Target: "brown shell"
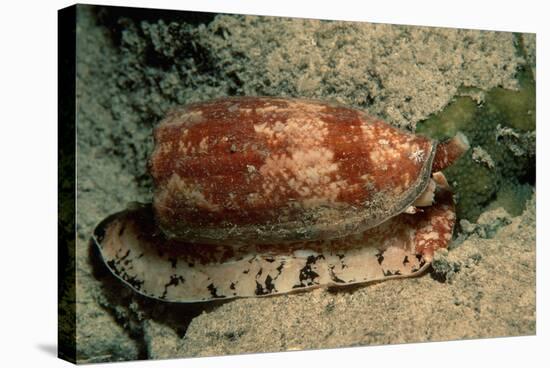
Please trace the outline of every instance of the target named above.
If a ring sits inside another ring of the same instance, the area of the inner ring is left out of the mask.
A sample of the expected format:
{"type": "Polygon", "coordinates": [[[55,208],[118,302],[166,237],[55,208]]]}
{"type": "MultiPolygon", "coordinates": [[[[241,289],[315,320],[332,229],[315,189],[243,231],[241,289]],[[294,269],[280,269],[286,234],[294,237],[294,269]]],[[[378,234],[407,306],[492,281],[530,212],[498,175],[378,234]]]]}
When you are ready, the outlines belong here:
{"type": "Polygon", "coordinates": [[[220,244],[264,244],[337,238],[364,231],[400,213],[416,199],[428,183],[436,143],[430,139],[400,130],[359,110],[319,101],[264,97],[238,97],[191,104],[172,111],[154,130],[155,148],[149,163],[156,188],[153,205],[156,221],[167,237],[199,243],[220,244]]]}

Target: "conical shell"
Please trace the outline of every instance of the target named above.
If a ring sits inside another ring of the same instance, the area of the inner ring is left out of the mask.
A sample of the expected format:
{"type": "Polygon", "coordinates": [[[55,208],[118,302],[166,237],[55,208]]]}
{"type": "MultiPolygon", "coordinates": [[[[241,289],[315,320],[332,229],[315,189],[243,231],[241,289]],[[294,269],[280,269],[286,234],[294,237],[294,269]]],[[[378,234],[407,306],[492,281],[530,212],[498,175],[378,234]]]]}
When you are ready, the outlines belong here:
{"type": "Polygon", "coordinates": [[[222,99],[189,105],[172,111],[155,129],[155,148],[149,162],[156,189],[153,205],[156,222],[167,237],[197,243],[222,244],[275,244],[308,240],[332,239],[362,232],[400,213],[415,200],[427,185],[435,150],[435,141],[399,130],[358,110],[324,102],[270,97],[241,97],[222,99]]]}

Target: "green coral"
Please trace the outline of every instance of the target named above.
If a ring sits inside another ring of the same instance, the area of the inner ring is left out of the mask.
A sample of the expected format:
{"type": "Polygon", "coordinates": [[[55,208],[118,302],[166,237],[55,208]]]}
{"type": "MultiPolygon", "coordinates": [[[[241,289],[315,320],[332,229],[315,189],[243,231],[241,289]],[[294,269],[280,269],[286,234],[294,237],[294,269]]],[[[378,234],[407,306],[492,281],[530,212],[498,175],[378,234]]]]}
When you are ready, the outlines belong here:
{"type": "Polygon", "coordinates": [[[531,131],[535,129],[535,88],[534,83],[530,83],[519,91],[512,91],[501,88],[495,88],[491,93],[487,94],[486,103],[488,107],[502,113],[509,126],[520,131],[531,131]]]}
{"type": "Polygon", "coordinates": [[[483,102],[479,105],[470,97],[458,97],[441,112],[418,124],[417,132],[439,140],[452,136],[461,130],[468,138],[472,148],[452,166],[444,171],[457,194],[457,214],[459,218],[475,221],[482,211],[488,207],[503,206],[510,214],[517,215],[522,212],[526,199],[530,195],[535,173],[534,147],[535,113],[535,83],[530,69],[522,66],[518,72],[518,78],[521,88],[517,91],[508,90],[498,87],[485,93],[483,102]],[[472,149],[476,147],[486,152],[494,163],[494,167],[472,157],[472,149]],[[490,203],[496,199],[497,203],[490,203]]]}
{"type": "MultiPolygon", "coordinates": [[[[484,104],[471,109],[475,102],[468,97],[460,97],[439,114],[419,124],[417,132],[439,139],[452,136],[458,131],[462,131],[468,138],[472,148],[479,147],[487,153],[494,163],[494,167],[489,166],[484,162],[473,160],[471,149],[453,165],[444,171],[457,194],[457,216],[474,222],[484,209],[495,197],[502,186],[509,188],[531,179],[534,174],[534,167],[533,152],[527,149],[523,150],[523,154],[518,154],[499,134],[503,127],[511,127],[507,114],[498,109],[492,104],[484,104]]],[[[518,142],[526,141],[519,138],[532,136],[531,132],[522,133],[512,130],[513,134],[518,136],[518,142]]],[[[510,210],[510,201],[501,201],[509,212],[517,213],[517,210],[510,210]]],[[[517,199],[523,201],[522,196],[517,199]]]]}
{"type": "Polygon", "coordinates": [[[496,171],[488,168],[473,161],[469,155],[465,155],[454,165],[445,170],[445,174],[456,193],[457,209],[457,214],[459,218],[464,218],[473,221],[481,214],[482,210],[481,204],[487,203],[496,193],[500,179],[496,171]]]}

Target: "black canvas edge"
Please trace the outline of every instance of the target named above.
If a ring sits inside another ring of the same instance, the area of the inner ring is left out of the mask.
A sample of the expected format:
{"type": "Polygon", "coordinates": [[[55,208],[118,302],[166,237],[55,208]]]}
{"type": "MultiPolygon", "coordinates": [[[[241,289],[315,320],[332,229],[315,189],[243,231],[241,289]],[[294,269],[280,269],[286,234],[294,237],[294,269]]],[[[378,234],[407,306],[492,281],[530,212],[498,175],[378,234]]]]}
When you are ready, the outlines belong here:
{"type": "Polygon", "coordinates": [[[75,146],[76,136],[76,30],[77,5],[58,10],[58,357],[76,364],[76,301],[75,246],[76,182],[75,146]]]}

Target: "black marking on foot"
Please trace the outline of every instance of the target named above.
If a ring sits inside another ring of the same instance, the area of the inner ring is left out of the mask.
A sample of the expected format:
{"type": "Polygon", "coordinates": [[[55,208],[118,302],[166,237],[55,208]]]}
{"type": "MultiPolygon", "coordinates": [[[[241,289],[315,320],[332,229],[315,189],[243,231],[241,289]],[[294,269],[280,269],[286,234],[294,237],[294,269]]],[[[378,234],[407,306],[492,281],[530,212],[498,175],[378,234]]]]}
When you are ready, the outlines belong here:
{"type": "Polygon", "coordinates": [[[118,261],[119,263],[126,259],[130,254],[131,250],[129,249],[128,249],[125,255],[121,257],[120,257],[118,261]]]}
{"type": "Polygon", "coordinates": [[[110,269],[114,272],[118,274],[116,265],[116,261],[113,259],[108,261],[107,260],[107,264],[110,269]]]}
{"type": "Polygon", "coordinates": [[[126,273],[124,268],[119,269],[117,266],[117,262],[113,260],[107,262],[109,268],[125,282],[131,286],[136,290],[141,290],[143,283],[144,285],[144,280],[140,280],[135,276],[131,276],[127,273],[126,273]]]}
{"type": "Polygon", "coordinates": [[[218,295],[217,293],[217,289],[214,285],[213,283],[212,283],[208,285],[207,288],[209,291],[212,297],[215,298],[220,299],[218,298],[223,298],[227,297],[223,295],[218,295]]]}
{"type": "Polygon", "coordinates": [[[331,265],[333,266],[330,266],[330,271],[329,269],[330,276],[332,280],[333,281],[339,283],[345,284],[346,282],[343,280],[337,277],[334,272],[335,265],[331,265]]]}
{"type": "Polygon", "coordinates": [[[268,274],[264,282],[265,283],[265,287],[260,283],[256,280],[256,286],[255,295],[259,295],[258,296],[270,294],[275,292],[276,294],[277,290],[275,288],[272,277],[268,274]]]}
{"type": "Polygon", "coordinates": [[[264,295],[268,294],[267,293],[261,284],[257,281],[256,280],[256,284],[255,295],[259,296],[264,295]]]}
{"type": "Polygon", "coordinates": [[[344,269],[348,267],[346,263],[344,262],[345,256],[344,254],[336,254],[339,258],[342,270],[343,269],[344,269]]]}
{"type": "Polygon", "coordinates": [[[392,273],[393,272],[389,270],[385,270],[384,272],[384,276],[394,276],[401,275],[401,272],[398,270],[392,273]]]}
{"type": "Polygon", "coordinates": [[[406,264],[411,262],[408,260],[408,256],[405,256],[403,260],[403,265],[407,265],[406,264]]]}
{"type": "Polygon", "coordinates": [[[133,287],[137,290],[141,290],[142,285],[144,284],[144,280],[139,280],[136,276],[128,277],[126,273],[125,281],[129,283],[133,287]]]}
{"type": "Polygon", "coordinates": [[[265,288],[268,292],[269,293],[276,292],[275,285],[273,284],[273,280],[270,275],[267,275],[266,279],[265,280],[265,288]]]}
{"type": "Polygon", "coordinates": [[[164,299],[165,299],[167,294],[168,287],[173,286],[177,286],[181,283],[183,284],[185,281],[185,279],[181,276],[175,274],[170,276],[170,281],[166,284],[164,286],[164,290],[162,296],[159,298],[164,299]]]}
{"type": "Polygon", "coordinates": [[[384,255],[384,250],[380,250],[375,256],[377,257],[377,262],[378,260],[379,265],[381,265],[384,259],[383,253],[384,255]]]}
{"type": "Polygon", "coordinates": [[[235,283],[233,282],[232,281],[229,287],[231,290],[235,290],[235,283]]]}
{"type": "Polygon", "coordinates": [[[245,271],[244,269],[243,274],[248,274],[250,270],[248,269],[246,270],[245,271]]]}
{"type": "Polygon", "coordinates": [[[323,255],[314,256],[312,255],[307,258],[305,266],[300,270],[299,279],[300,283],[293,286],[292,289],[297,288],[315,285],[319,283],[314,281],[320,275],[313,271],[312,267],[316,262],[316,261],[320,259],[324,259],[323,255]]]}
{"type": "Polygon", "coordinates": [[[126,260],[130,254],[130,250],[128,250],[122,257],[115,256],[115,258],[107,262],[108,265],[114,270],[119,271],[118,273],[122,272],[124,269],[124,267],[119,268],[118,266],[125,265],[123,266],[127,265],[132,261],[130,259],[126,260]]]}

